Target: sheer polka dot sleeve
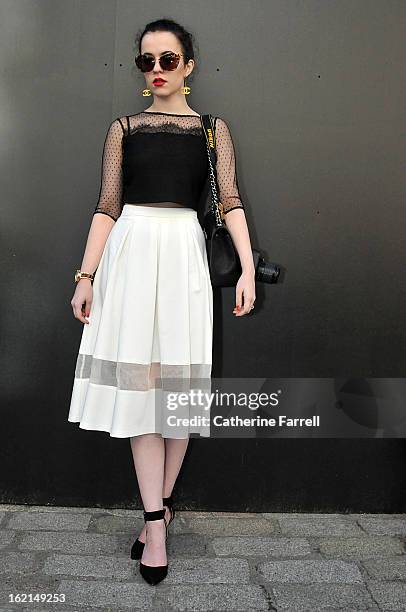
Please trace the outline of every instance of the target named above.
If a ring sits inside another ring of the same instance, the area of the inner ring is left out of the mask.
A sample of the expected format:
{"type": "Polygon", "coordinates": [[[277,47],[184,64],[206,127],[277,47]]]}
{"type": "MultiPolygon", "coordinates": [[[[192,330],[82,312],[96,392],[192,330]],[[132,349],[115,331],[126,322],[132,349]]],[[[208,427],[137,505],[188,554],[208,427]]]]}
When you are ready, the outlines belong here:
{"type": "Polygon", "coordinates": [[[223,206],[223,210],[225,214],[231,210],[237,208],[245,209],[240,197],[237,178],[235,154],[233,143],[230,131],[225,121],[219,117],[216,118],[216,145],[217,161],[216,166],[219,191],[219,199],[223,206]]]}
{"type": "Polygon", "coordinates": [[[101,178],[101,185],[97,204],[93,214],[99,213],[106,214],[116,221],[122,212],[122,141],[124,130],[121,121],[117,118],[111,123],[106,136],[103,150],[101,178]]]}

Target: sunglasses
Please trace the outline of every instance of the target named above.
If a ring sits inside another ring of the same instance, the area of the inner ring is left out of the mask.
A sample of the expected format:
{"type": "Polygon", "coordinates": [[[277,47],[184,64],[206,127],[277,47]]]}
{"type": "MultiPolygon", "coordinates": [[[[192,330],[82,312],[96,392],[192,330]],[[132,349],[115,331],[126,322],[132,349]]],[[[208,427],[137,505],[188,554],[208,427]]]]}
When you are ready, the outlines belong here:
{"type": "MultiPolygon", "coordinates": [[[[162,69],[166,71],[171,71],[176,70],[180,61],[180,57],[184,54],[179,54],[172,52],[168,52],[161,55],[158,60],[162,69]]],[[[152,71],[154,68],[156,60],[152,54],[145,53],[145,54],[138,55],[135,59],[135,64],[143,73],[152,71]]]]}

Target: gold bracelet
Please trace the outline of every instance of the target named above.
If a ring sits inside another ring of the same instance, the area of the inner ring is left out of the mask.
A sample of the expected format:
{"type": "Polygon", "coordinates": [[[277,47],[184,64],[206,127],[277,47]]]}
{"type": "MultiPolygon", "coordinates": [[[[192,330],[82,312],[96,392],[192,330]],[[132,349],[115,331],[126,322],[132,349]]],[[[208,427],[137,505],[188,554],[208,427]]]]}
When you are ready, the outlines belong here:
{"type": "Polygon", "coordinates": [[[92,281],[94,280],[94,274],[83,272],[79,269],[75,271],[75,282],[76,284],[79,280],[83,278],[87,278],[92,281]]]}

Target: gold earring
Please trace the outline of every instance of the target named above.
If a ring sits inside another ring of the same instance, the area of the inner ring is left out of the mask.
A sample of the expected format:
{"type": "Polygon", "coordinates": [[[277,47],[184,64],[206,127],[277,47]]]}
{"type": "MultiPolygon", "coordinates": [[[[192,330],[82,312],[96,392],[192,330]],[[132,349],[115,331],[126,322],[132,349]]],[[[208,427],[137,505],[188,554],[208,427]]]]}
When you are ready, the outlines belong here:
{"type": "Polygon", "coordinates": [[[146,96],[151,96],[152,94],[152,92],[147,88],[142,91],[142,95],[145,97],[146,96]]]}
{"type": "MultiPolygon", "coordinates": [[[[184,95],[189,95],[191,91],[191,88],[189,86],[183,85],[185,86],[182,86],[181,90],[184,95]]],[[[184,79],[184,83],[186,83],[186,79],[184,79]]]]}

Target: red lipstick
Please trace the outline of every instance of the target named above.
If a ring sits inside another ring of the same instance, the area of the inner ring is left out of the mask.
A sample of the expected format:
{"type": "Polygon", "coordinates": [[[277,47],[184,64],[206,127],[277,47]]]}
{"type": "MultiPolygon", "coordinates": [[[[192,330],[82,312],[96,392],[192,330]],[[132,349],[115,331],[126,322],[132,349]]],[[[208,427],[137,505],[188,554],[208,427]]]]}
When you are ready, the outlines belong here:
{"type": "Polygon", "coordinates": [[[153,80],[153,85],[160,86],[165,84],[167,82],[163,79],[161,78],[157,78],[153,80]]]}

